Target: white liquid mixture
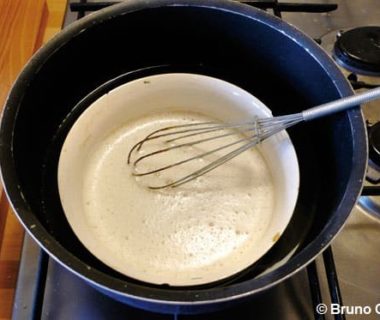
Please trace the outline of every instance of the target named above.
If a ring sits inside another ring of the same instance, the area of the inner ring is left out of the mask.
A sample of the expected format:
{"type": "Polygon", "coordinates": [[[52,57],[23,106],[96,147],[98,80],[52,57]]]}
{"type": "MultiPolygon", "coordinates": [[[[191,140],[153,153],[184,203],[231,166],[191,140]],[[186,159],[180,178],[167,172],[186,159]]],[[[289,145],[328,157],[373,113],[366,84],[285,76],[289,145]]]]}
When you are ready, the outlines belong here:
{"type": "MultiPolygon", "coordinates": [[[[149,282],[160,283],[200,283],[217,280],[219,275],[232,274],[241,270],[240,260],[247,260],[246,256],[253,252],[257,242],[265,231],[270,222],[274,206],[274,188],[269,170],[263,158],[257,148],[245,152],[239,156],[196,180],[174,189],[150,190],[144,186],[151,179],[162,178],[157,175],[153,177],[137,179],[131,175],[131,167],[127,165],[127,155],[132,146],[151,132],[165,126],[176,124],[209,120],[203,116],[184,113],[173,113],[146,117],[125,126],[110,135],[89,155],[84,174],[83,196],[86,218],[93,229],[94,236],[109,247],[109,255],[116,255],[123,258],[132,275],[149,282]]],[[[214,154],[213,158],[200,160],[190,165],[190,171],[206,164],[218,156],[214,154]]],[[[184,167],[174,169],[169,179],[180,178],[184,173],[184,167]]],[[[162,155],[159,161],[167,163],[183,154],[162,155]]],[[[220,145],[221,141],[215,141],[205,146],[206,150],[220,145]]],[[[190,149],[179,152],[192,154],[190,149]]]]}

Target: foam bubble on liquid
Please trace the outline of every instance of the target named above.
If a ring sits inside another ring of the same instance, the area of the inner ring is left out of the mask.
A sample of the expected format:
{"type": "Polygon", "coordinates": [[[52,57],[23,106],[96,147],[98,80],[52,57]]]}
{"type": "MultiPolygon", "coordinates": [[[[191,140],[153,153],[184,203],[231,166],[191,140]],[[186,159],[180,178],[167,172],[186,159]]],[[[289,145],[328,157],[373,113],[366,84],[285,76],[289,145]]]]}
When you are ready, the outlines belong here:
{"type": "MultiPolygon", "coordinates": [[[[269,223],[273,208],[274,190],[268,169],[260,153],[255,149],[246,152],[208,174],[178,188],[153,191],[145,187],[146,180],[126,174],[126,154],[137,141],[158,128],[175,123],[187,123],[190,117],[197,121],[204,121],[208,118],[181,113],[177,115],[160,115],[148,117],[127,125],[114,133],[103,142],[89,159],[85,175],[83,190],[86,201],[85,212],[90,225],[94,226],[93,231],[97,238],[108,245],[110,254],[120,255],[133,270],[145,269],[147,273],[156,274],[170,282],[171,275],[175,274],[176,279],[181,276],[185,278],[190,274],[227,266],[250,250],[260,238],[269,223]]],[[[163,172],[155,174],[153,178],[159,180],[164,177],[166,183],[171,183],[175,177],[181,175],[181,169],[175,169],[173,175],[166,178],[163,172]]],[[[195,148],[188,148],[183,152],[193,152],[195,148]]],[[[211,160],[202,159],[202,164],[211,160]]],[[[221,142],[214,141],[214,147],[221,142]]],[[[201,161],[195,161],[197,167],[201,161]]]]}

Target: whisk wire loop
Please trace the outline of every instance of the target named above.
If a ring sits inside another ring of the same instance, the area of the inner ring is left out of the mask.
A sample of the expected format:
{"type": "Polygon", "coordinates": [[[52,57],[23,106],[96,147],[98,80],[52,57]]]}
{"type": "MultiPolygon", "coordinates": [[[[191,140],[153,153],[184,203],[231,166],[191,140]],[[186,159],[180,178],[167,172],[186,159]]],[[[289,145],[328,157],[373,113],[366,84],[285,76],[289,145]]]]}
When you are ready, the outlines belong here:
{"type": "Polygon", "coordinates": [[[178,142],[178,140],[189,138],[205,134],[215,133],[219,131],[232,130],[226,133],[218,134],[213,136],[174,145],[156,150],[140,156],[132,162],[134,176],[145,176],[160,172],[178,166],[182,165],[188,162],[206,157],[217,152],[239,144],[246,143],[241,146],[231,151],[212,162],[195,171],[172,182],[157,186],[149,186],[150,189],[160,189],[170,187],[176,187],[195,179],[200,176],[216,168],[235,157],[241,153],[253,147],[269,137],[302,120],[302,113],[292,115],[272,118],[254,119],[250,122],[225,124],[214,122],[207,122],[193,123],[182,125],[166,127],[153,132],[144,139],[135,144],[130,151],[128,155],[128,163],[131,163],[131,159],[132,155],[135,151],[139,151],[144,143],[161,138],[170,138],[164,141],[166,143],[178,142]],[[143,172],[138,171],[136,166],[145,159],[177,149],[192,146],[237,134],[238,133],[242,134],[243,138],[191,157],[157,168],[143,172]]]}

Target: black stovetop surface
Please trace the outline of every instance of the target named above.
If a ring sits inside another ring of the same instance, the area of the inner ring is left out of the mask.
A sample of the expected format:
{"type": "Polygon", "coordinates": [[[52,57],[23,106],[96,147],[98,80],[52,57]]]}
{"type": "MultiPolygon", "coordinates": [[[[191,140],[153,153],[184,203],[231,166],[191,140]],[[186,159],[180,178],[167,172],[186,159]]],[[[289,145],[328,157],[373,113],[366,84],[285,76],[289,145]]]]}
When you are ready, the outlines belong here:
{"type": "Polygon", "coordinates": [[[305,269],[281,284],[248,301],[233,307],[213,313],[198,315],[166,315],[149,312],[131,307],[115,300],[103,294],[47,256],[27,234],[24,241],[16,298],[16,302],[13,315],[13,320],[36,319],[53,319],[57,320],[78,319],[89,319],[93,320],[108,319],[160,320],[173,319],[203,320],[252,319],[309,319],[313,317],[313,308],[307,273],[305,269]]]}
{"type": "MultiPolygon", "coordinates": [[[[48,257],[29,236],[25,236],[17,287],[13,315],[13,319],[119,319],[142,319],[146,320],[163,319],[198,319],[202,320],[247,319],[325,319],[325,315],[320,315],[315,312],[316,306],[323,301],[327,304],[334,302],[340,303],[339,283],[337,279],[332,249],[328,248],[323,255],[319,257],[307,267],[289,279],[244,303],[228,309],[211,314],[195,315],[166,315],[153,313],[137,309],[116,301],[93,288],[87,283],[48,257]]],[[[68,10],[65,25],[78,18],[77,13],[68,10]]],[[[321,34],[327,30],[318,29],[323,25],[316,20],[314,29],[316,33],[321,34]]],[[[326,319],[345,319],[345,315],[326,315],[326,319]]],[[[379,194],[379,187],[374,191],[370,187],[365,190],[368,194],[379,194]]],[[[293,21],[297,22],[299,18],[306,19],[301,12],[293,21]]],[[[270,1],[258,1],[262,4],[275,3],[276,0],[270,1]]],[[[77,0],[72,2],[85,3],[85,0],[77,0]]],[[[277,14],[279,10],[275,8],[273,12],[277,14]]],[[[345,3],[342,10],[346,10],[345,3]]],[[[321,19],[326,16],[320,14],[321,19]]],[[[300,1],[294,1],[298,3],[298,10],[300,1]]],[[[341,3],[345,1],[333,1],[341,3]]],[[[85,14],[80,12],[79,16],[85,14]]]]}

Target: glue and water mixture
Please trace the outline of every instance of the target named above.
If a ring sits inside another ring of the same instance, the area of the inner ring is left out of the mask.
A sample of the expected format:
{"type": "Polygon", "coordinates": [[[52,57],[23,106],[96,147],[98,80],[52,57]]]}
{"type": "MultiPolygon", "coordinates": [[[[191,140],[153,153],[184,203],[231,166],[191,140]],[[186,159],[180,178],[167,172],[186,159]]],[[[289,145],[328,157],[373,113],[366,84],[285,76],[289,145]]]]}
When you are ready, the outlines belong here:
{"type": "MultiPolygon", "coordinates": [[[[269,224],[274,206],[274,188],[269,170],[258,148],[253,148],[205,175],[179,187],[157,190],[150,190],[145,186],[158,180],[162,182],[170,182],[206,165],[224,153],[215,154],[206,159],[199,159],[187,165],[176,168],[170,171],[141,178],[133,177],[131,166],[127,165],[127,155],[132,146],[153,131],[166,126],[188,123],[192,121],[210,121],[205,116],[188,113],[169,113],[145,117],[127,124],[107,137],[88,158],[83,184],[85,215],[96,237],[108,246],[110,255],[117,255],[127,262],[132,275],[140,274],[142,279],[157,283],[181,283],[181,279],[190,279],[197,283],[208,282],[210,271],[214,274],[231,274],[240,270],[239,260],[247,260],[247,256],[254,250],[257,243],[269,224]]],[[[230,140],[218,140],[164,154],[153,160],[167,164],[184,156],[188,158],[203,149],[208,150],[213,149],[230,140]]],[[[143,149],[146,151],[157,146],[147,144],[143,149]]],[[[241,139],[240,135],[236,133],[231,139],[241,139]]],[[[151,165],[147,161],[142,167],[151,165]]]]}

